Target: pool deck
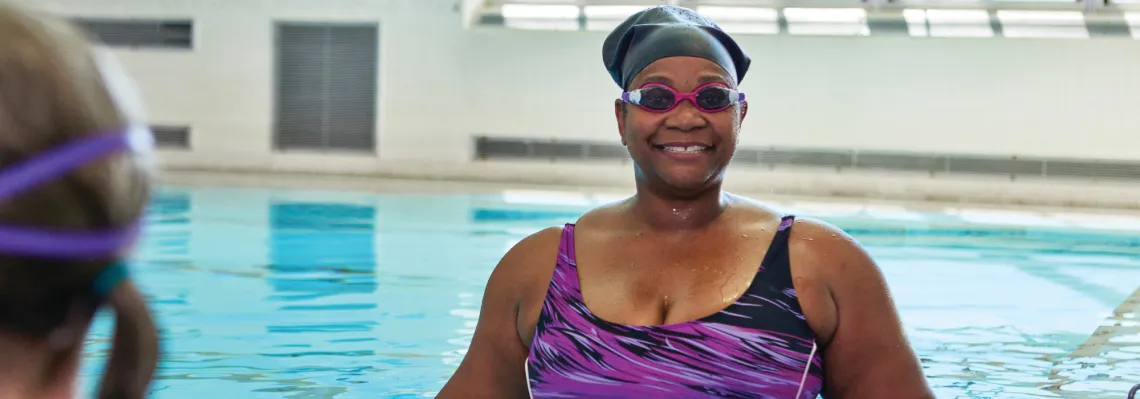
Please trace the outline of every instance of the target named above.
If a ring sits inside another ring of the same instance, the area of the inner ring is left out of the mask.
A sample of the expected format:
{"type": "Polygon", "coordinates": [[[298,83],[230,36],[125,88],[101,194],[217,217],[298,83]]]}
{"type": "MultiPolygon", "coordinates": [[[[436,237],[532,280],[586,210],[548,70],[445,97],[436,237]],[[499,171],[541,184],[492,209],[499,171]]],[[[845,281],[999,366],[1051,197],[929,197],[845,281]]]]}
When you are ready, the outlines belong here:
{"type": "MultiPolygon", "coordinates": [[[[725,182],[725,190],[759,200],[783,202],[801,200],[849,204],[891,204],[913,210],[939,210],[951,207],[970,207],[986,209],[1048,211],[1078,211],[1113,215],[1140,215],[1140,185],[1102,184],[1074,182],[1022,182],[1014,186],[989,178],[964,178],[922,179],[867,175],[783,174],[775,184],[781,188],[768,188],[763,184],[771,179],[745,173],[731,175],[725,182]],[[799,184],[804,189],[787,189],[787,184],[799,184]],[[1080,193],[1067,198],[1060,193],[1080,193]],[[946,193],[957,191],[965,193],[957,196],[946,193]],[[856,187],[867,187],[860,191],[856,187]]],[[[385,176],[357,174],[220,171],[171,169],[160,173],[160,181],[167,184],[187,186],[348,191],[417,194],[490,194],[510,190],[534,190],[602,193],[610,196],[632,194],[633,186],[631,179],[569,181],[553,177],[542,179],[523,176],[515,179],[500,179],[493,176],[483,179],[385,176]]]]}
{"type": "MultiPolygon", "coordinates": [[[[1140,210],[1140,182],[1123,180],[1032,178],[996,175],[908,173],[877,170],[849,170],[798,168],[765,168],[734,166],[728,170],[725,186],[730,191],[757,195],[845,199],[1039,206],[1140,210]]],[[[527,161],[492,161],[444,162],[379,160],[372,157],[332,159],[316,154],[283,154],[268,167],[235,167],[222,162],[217,165],[178,159],[177,154],[167,154],[163,166],[167,178],[184,181],[191,179],[246,181],[255,185],[276,184],[287,181],[304,181],[311,185],[351,187],[371,191],[402,185],[396,181],[424,183],[428,181],[458,186],[567,187],[627,190],[633,187],[632,165],[626,164],[585,164],[527,161]]]]}

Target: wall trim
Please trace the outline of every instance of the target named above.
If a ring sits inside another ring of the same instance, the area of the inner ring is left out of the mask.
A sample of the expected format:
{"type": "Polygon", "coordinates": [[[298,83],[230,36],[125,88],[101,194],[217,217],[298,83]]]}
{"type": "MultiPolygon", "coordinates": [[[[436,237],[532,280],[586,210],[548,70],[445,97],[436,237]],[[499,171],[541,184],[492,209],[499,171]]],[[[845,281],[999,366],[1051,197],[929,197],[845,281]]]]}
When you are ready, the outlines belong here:
{"type": "MultiPolygon", "coordinates": [[[[1140,183],[1140,161],[982,155],[863,150],[773,147],[739,147],[733,162],[737,165],[745,165],[771,170],[792,168],[818,171],[827,170],[837,173],[860,171],[889,171],[926,174],[931,177],[942,175],[981,175],[1003,177],[1013,180],[1063,180],[1101,182],[1115,181],[1140,183]]],[[[474,136],[474,158],[480,160],[525,160],[559,163],[629,162],[629,154],[623,146],[609,142],[480,136],[474,136]]]]}
{"type": "MultiPolygon", "coordinates": [[[[332,181],[347,179],[360,182],[360,186],[383,185],[386,179],[481,183],[569,188],[598,187],[632,190],[634,182],[631,165],[618,162],[538,162],[534,160],[436,161],[404,159],[381,159],[365,155],[302,153],[275,154],[231,153],[207,155],[193,152],[159,151],[160,164],[166,171],[178,174],[248,177],[260,181],[273,176],[304,181],[314,189],[332,181]]],[[[1098,182],[1069,180],[1011,180],[1007,177],[980,175],[933,175],[909,172],[874,170],[832,170],[797,168],[765,169],[753,165],[735,164],[728,171],[725,188],[734,192],[797,197],[827,197],[898,201],[1058,207],[1073,207],[1140,210],[1140,183],[1113,181],[1098,182]]]]}

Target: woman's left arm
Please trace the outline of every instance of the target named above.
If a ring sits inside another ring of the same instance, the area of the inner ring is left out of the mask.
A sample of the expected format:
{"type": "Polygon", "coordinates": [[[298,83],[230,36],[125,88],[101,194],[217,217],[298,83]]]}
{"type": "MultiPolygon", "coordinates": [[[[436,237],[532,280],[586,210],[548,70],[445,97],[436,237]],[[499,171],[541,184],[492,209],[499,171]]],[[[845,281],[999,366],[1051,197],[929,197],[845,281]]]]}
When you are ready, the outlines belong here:
{"type": "Polygon", "coordinates": [[[822,341],[824,373],[824,397],[846,399],[933,399],[934,395],[928,386],[918,359],[908,342],[884,277],[878,266],[856,241],[836,227],[808,219],[797,222],[790,238],[790,256],[797,285],[813,286],[808,297],[800,297],[806,317],[822,341]]]}

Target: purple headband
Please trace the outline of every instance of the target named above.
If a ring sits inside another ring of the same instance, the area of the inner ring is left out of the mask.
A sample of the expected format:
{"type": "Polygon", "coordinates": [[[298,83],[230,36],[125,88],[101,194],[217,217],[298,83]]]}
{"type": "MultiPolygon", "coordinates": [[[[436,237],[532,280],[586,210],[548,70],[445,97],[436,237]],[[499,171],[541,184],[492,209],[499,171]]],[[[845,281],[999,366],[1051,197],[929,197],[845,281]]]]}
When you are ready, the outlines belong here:
{"type": "MultiPolygon", "coordinates": [[[[142,136],[135,128],[76,141],[62,145],[43,154],[16,164],[0,172],[0,203],[28,190],[82,166],[119,152],[126,151],[140,144],[139,138],[152,139],[150,135],[142,136]]],[[[8,226],[0,224],[0,253],[21,256],[58,259],[80,259],[113,255],[132,244],[137,237],[139,229],[138,222],[129,226],[117,229],[80,231],[57,229],[8,226]]]]}

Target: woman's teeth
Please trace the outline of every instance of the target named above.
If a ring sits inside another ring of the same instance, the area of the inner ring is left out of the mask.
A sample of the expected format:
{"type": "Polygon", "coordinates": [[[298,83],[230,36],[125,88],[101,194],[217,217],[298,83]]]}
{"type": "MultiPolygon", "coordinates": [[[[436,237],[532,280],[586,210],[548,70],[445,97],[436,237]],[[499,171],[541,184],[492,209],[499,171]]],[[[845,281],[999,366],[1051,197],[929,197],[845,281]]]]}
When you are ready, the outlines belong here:
{"type": "Polygon", "coordinates": [[[661,150],[677,153],[698,153],[709,149],[709,146],[693,145],[691,146],[660,146],[661,150]]]}

